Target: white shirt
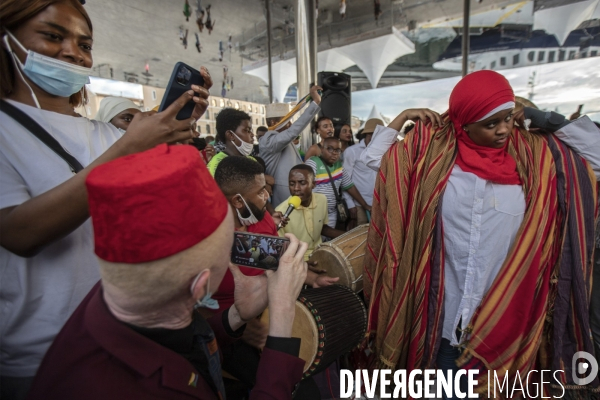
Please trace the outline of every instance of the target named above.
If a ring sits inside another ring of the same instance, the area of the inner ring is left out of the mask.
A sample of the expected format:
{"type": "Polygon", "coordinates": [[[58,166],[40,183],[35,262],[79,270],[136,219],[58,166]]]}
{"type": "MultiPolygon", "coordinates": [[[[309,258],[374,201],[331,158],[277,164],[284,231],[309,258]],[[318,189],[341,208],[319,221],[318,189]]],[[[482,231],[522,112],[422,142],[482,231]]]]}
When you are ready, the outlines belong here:
{"type": "MultiPolygon", "coordinates": [[[[462,171],[456,164],[450,175],[442,201],[442,217],[444,226],[445,258],[444,272],[445,278],[444,314],[442,337],[448,339],[453,345],[457,345],[456,328],[464,329],[469,323],[473,314],[495,279],[513,243],[524,216],[525,206],[524,194],[520,185],[498,185],[482,179],[471,173],[462,171]]],[[[600,131],[586,115],[573,122],[554,134],[589,162],[597,178],[600,179],[600,131]]],[[[378,170],[383,156],[397,139],[398,131],[378,125],[370,143],[361,155],[361,160],[372,169],[378,170]]]]}
{"type": "MultiPolygon", "coordinates": [[[[355,185],[360,194],[368,205],[372,205],[374,187],[377,175],[377,172],[365,165],[362,161],[360,156],[367,147],[363,139],[358,144],[348,147],[344,153],[343,167],[350,179],[355,185]]],[[[349,208],[354,207],[355,203],[350,195],[349,195],[344,191],[343,193],[349,208]]]]}
{"type": "MultiPolygon", "coordinates": [[[[0,372],[3,376],[22,377],[34,376],[42,358],[58,332],[91,288],[100,278],[98,265],[94,252],[93,231],[89,220],[65,237],[49,245],[36,256],[29,258],[22,258],[0,247],[0,372]]],[[[73,176],[68,164],[28,131],[6,114],[0,111],[0,209],[16,206],[57,186],[73,176]]],[[[121,135],[115,127],[109,124],[80,117],[68,116],[9,101],[14,105],[25,112],[43,127],[71,154],[85,167],[112,145],[121,135]]]]}
{"type": "Polygon", "coordinates": [[[460,329],[466,328],[474,312],[489,289],[502,266],[515,239],[525,212],[525,201],[522,185],[499,185],[480,178],[472,173],[462,171],[459,166],[454,165],[442,198],[442,214],[445,251],[445,264],[444,268],[445,282],[443,337],[449,340],[453,346],[458,344],[455,332],[461,321],[460,329]]]}

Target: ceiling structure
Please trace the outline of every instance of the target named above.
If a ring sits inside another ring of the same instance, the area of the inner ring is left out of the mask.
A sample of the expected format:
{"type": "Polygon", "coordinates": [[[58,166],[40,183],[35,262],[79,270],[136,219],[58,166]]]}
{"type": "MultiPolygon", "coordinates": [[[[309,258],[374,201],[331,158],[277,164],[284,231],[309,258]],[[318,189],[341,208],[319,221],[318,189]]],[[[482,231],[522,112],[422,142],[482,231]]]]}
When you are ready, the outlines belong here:
{"type": "MultiPolygon", "coordinates": [[[[266,86],[266,48],[264,0],[228,0],[212,1],[210,14],[216,26],[210,35],[206,28],[200,33],[195,21],[196,0],[189,0],[192,14],[187,22],[183,12],[185,0],[87,0],[86,6],[94,25],[94,69],[97,76],[164,87],[176,62],[181,61],[196,67],[203,65],[209,69],[213,78],[213,93],[219,93],[225,85],[227,97],[264,103],[268,101],[266,86]],[[187,32],[187,50],[180,39],[180,29],[187,32]],[[196,34],[201,44],[201,54],[196,49],[196,34]],[[220,48],[224,54],[220,60],[220,48]]],[[[343,70],[353,77],[353,91],[453,76],[456,72],[435,70],[432,65],[455,37],[457,29],[453,28],[462,16],[463,0],[381,0],[382,16],[375,22],[372,0],[347,0],[346,17],[343,21],[338,11],[340,0],[319,0],[318,35],[319,64],[325,69],[343,70]],[[408,48],[398,52],[402,44],[397,40],[389,45],[383,38],[393,39],[398,31],[408,48]],[[368,40],[383,42],[368,44],[368,40]]],[[[274,74],[280,77],[274,85],[275,93],[285,93],[289,85],[295,82],[294,0],[272,0],[272,51],[275,60],[279,60],[285,68],[274,68],[274,74]]],[[[524,3],[517,0],[480,0],[471,2],[472,14],[492,13],[490,18],[518,19],[524,3]]],[[[579,7],[592,0],[534,0],[535,10],[575,3],[579,7]]],[[[201,0],[202,7],[206,7],[211,1],[201,0]]]]}

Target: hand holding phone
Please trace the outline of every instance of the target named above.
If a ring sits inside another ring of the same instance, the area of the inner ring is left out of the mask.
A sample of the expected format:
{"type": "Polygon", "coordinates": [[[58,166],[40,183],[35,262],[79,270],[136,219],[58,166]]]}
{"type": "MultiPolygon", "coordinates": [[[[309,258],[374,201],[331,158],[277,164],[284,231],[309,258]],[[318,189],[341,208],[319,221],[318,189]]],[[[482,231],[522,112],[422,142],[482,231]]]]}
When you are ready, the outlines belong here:
{"type": "Polygon", "coordinates": [[[204,86],[192,85],[191,90],[186,91],[161,112],[144,112],[136,114],[127,131],[120,140],[123,145],[118,148],[114,145],[104,154],[107,156],[118,157],[147,150],[163,143],[174,143],[192,139],[191,124],[202,116],[208,107],[209,89],[212,85],[212,80],[208,71],[203,66],[200,72],[204,80],[204,86]],[[178,120],[177,115],[187,104],[194,104],[191,118],[184,120],[178,120]]]}
{"type": "MultiPolygon", "coordinates": [[[[197,70],[182,62],[178,62],[174,68],[159,108],[159,113],[167,108],[184,93],[190,90],[194,90],[194,86],[199,87],[204,87],[205,83],[205,80],[202,74],[197,70]]],[[[192,117],[196,106],[196,102],[190,101],[177,113],[176,119],[180,120],[184,120],[192,117]]]]}

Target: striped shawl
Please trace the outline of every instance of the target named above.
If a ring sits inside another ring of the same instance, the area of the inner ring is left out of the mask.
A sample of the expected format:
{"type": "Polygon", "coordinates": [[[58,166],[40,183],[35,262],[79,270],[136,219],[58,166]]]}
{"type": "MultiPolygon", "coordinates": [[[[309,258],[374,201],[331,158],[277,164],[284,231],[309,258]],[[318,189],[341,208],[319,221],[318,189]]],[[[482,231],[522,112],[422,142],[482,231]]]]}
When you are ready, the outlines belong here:
{"type": "MultiPolygon", "coordinates": [[[[564,369],[563,383],[570,384],[571,357],[578,349],[593,353],[587,314],[590,296],[596,186],[595,177],[582,159],[552,136],[535,135],[515,128],[509,140],[508,151],[516,161],[525,196],[526,211],[515,241],[497,277],[475,313],[467,329],[470,337],[458,362],[460,367],[480,369],[478,392],[487,391],[487,370],[494,370],[501,376],[508,372],[510,380],[518,370],[522,376],[532,369],[564,369]]],[[[373,368],[411,369],[433,368],[441,339],[444,291],[444,251],[440,201],[456,158],[457,147],[453,126],[449,123],[435,133],[419,122],[403,142],[395,143],[383,158],[377,180],[365,262],[364,292],[370,302],[368,335],[377,359],[373,368]]],[[[597,380],[591,385],[597,387],[597,380]]]]}

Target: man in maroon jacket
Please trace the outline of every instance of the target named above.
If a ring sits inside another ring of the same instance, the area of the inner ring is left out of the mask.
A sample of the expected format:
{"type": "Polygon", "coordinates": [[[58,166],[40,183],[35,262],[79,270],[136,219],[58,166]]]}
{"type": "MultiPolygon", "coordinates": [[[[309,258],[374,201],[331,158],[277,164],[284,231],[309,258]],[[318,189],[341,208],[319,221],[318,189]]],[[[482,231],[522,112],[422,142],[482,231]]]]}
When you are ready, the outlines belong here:
{"type": "Polygon", "coordinates": [[[269,335],[261,359],[251,399],[291,399],[293,388],[301,378],[304,362],[297,357],[301,340],[291,337],[295,301],[306,276],[307,267],[302,258],[308,246],[290,235],[290,245],[281,260],[278,271],[247,278],[234,266],[228,265],[233,236],[233,217],[228,203],[191,146],[172,146],[162,145],[146,152],[124,157],[100,166],[91,172],[86,181],[95,238],[95,250],[100,262],[102,280],[90,292],[63,328],[48,351],[36,377],[28,399],[225,399],[218,348],[240,337],[247,321],[257,316],[268,304],[271,317],[269,335]],[[210,296],[216,289],[229,266],[235,279],[235,303],[206,321],[194,310],[195,306],[213,306],[210,296]]]}

